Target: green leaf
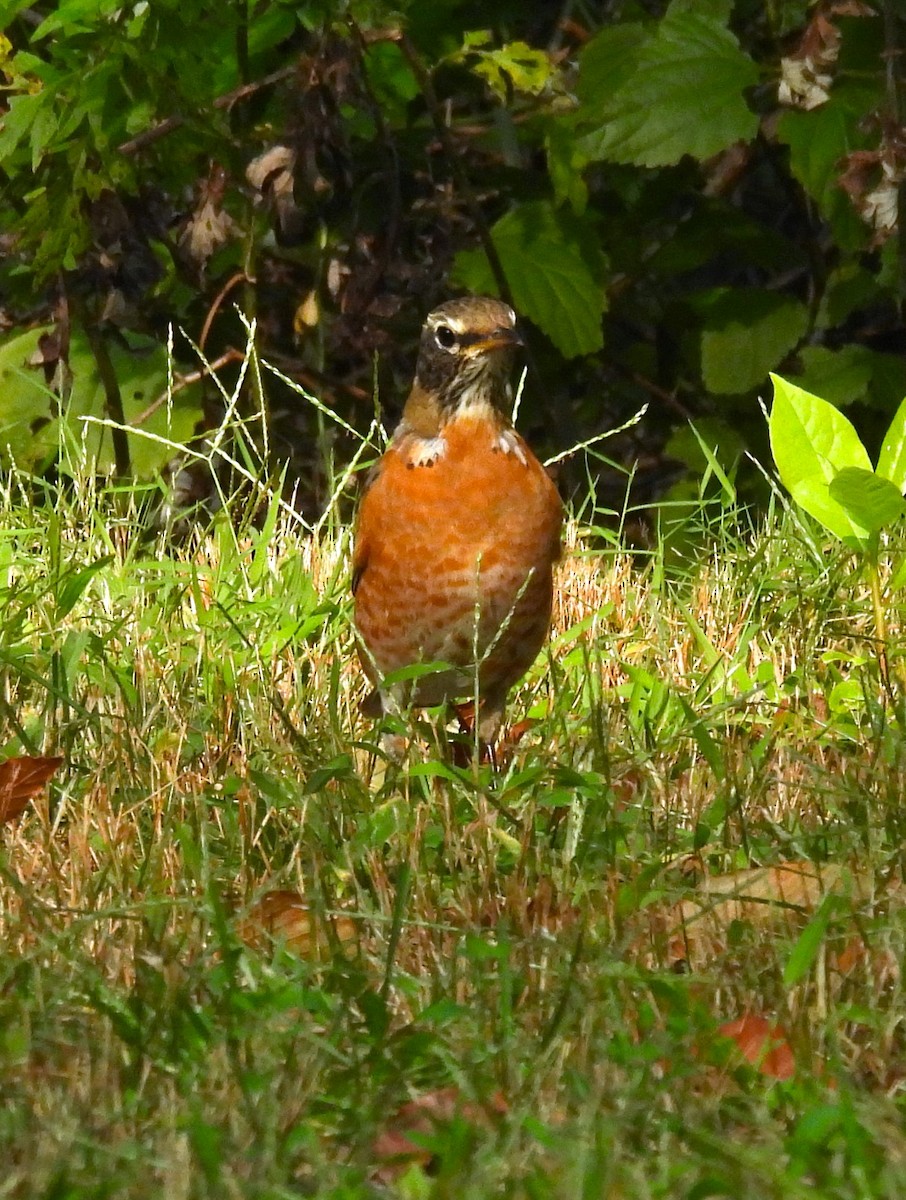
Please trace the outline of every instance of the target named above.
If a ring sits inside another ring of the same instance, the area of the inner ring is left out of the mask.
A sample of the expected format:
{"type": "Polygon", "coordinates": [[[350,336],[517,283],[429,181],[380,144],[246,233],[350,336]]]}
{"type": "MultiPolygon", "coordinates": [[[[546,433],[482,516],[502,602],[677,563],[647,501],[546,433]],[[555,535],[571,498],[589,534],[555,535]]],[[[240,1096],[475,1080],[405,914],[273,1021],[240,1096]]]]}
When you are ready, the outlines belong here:
{"type": "Polygon", "coordinates": [[[877,467],[877,474],[891,481],[902,492],[906,491],[906,398],[901,403],[884,437],[877,467]]]}
{"type": "Polygon", "coordinates": [[[809,112],[790,111],[781,115],[777,128],[777,141],[788,146],[790,154],[790,171],[816,203],[821,213],[832,226],[835,240],[844,249],[857,249],[865,246],[870,234],[846,194],[840,187],[841,161],[845,155],[867,144],[867,135],[860,127],[866,113],[879,102],[864,86],[843,83],[835,88],[828,103],[809,112]]]}
{"type": "Polygon", "coordinates": [[[13,96],[9,98],[7,111],[4,115],[0,132],[0,159],[7,163],[20,142],[31,134],[32,126],[48,102],[46,94],[42,91],[34,94],[13,96]]]}
{"type": "Polygon", "coordinates": [[[471,67],[475,74],[484,79],[493,92],[502,100],[506,101],[511,90],[532,95],[539,95],[550,82],[553,71],[551,60],[545,52],[531,47],[525,41],[515,41],[498,48],[466,48],[463,53],[467,61],[477,54],[478,61],[471,67]]]}
{"type": "MultiPolygon", "coordinates": [[[[538,325],[566,358],[591,353],[603,347],[601,320],[605,310],[604,261],[590,228],[569,214],[557,212],[550,203],[539,201],[518,205],[497,222],[490,232],[519,313],[538,325]]],[[[452,275],[458,283],[472,291],[496,293],[496,285],[485,255],[479,251],[466,251],[456,256],[452,275]]]]}
{"type": "Polygon", "coordinates": [[[819,305],[815,323],[818,329],[831,329],[842,323],[853,312],[877,302],[882,294],[878,281],[872,273],[852,261],[847,261],[831,272],[827,279],[819,305]]]}
{"type": "Polygon", "coordinates": [[[724,293],[710,306],[701,340],[701,361],[704,383],[711,392],[729,395],[742,394],[763,383],[770,372],[804,336],[808,325],[808,312],[805,306],[792,299],[764,291],[740,289],[724,293]]]}
{"type": "Polygon", "coordinates": [[[877,532],[894,524],[906,511],[906,504],[898,487],[888,479],[863,468],[847,467],[840,471],[830,483],[830,496],[844,508],[853,521],[873,532],[877,532]]]}
{"type": "MultiPolygon", "coordinates": [[[[111,430],[79,419],[85,416],[105,418],[105,395],[88,344],[81,334],[73,333],[69,361],[74,380],[61,428],[57,401],[45,385],[41,369],[29,366],[42,336],[50,331],[46,327],[32,329],[0,344],[0,461],[8,462],[10,455],[21,465],[33,466],[56,451],[62,438],[71,444],[84,444],[88,458],[97,460],[97,469],[103,471],[113,466],[111,430]]],[[[162,347],[148,341],[134,352],[116,343],[110,346],[111,358],[121,391],[126,422],[136,419],[166,388],[166,354],[162,347]]],[[[178,392],[169,414],[165,403],[139,428],[178,443],[188,441],[201,414],[197,387],[178,392]]],[[[137,475],[151,475],[173,456],[173,450],[136,432],[128,435],[132,467],[137,475]]]]}
{"type": "Polygon", "coordinates": [[[403,111],[403,106],[420,94],[420,89],[411,67],[397,44],[392,42],[376,42],[367,48],[365,60],[371,85],[378,99],[393,110],[403,111]]]}
{"type": "Polygon", "coordinates": [[[34,35],[35,42],[59,30],[64,30],[69,35],[87,30],[103,22],[105,18],[113,14],[120,6],[117,0],[64,0],[53,12],[43,20],[34,35]]]}
{"type": "Polygon", "coordinates": [[[642,24],[627,23],[604,27],[582,50],[579,62],[579,73],[577,83],[577,95],[582,105],[590,109],[607,103],[619,89],[630,81],[639,64],[639,52],[651,41],[651,36],[642,24]]]}
{"type": "Polygon", "coordinates": [[[839,408],[866,397],[872,380],[873,360],[880,356],[866,347],[849,344],[836,351],[823,346],[804,346],[797,356],[801,363],[801,369],[790,376],[801,388],[814,394],[818,394],[839,408]]]}
{"type": "Polygon", "coordinates": [[[681,0],[673,0],[653,37],[642,43],[636,30],[625,39],[629,62],[615,73],[611,89],[600,75],[586,81],[587,94],[596,97],[584,114],[594,127],[579,143],[589,158],[653,167],[676,163],[686,154],[705,160],[739,140],[750,140],[757,132],[758,118],[746,105],[742,91],[758,82],[758,66],[740,49],[735,37],[725,26],[722,16],[704,11],[704,6],[688,6],[681,0]]]}
{"type": "Polygon", "coordinates": [[[832,893],[824,896],[817,910],[798,938],[785,965],[783,975],[784,985],[789,988],[800,982],[814,964],[821,946],[826,936],[832,916],[839,906],[840,898],[832,893]]]}
{"type": "Polygon", "coordinates": [[[685,698],[679,697],[680,704],[689,724],[689,729],[700,753],[710,768],[717,782],[723,782],[726,776],[726,766],[720,746],[705,724],[685,698]]]}
{"type": "Polygon", "coordinates": [[[104,569],[113,560],[113,556],[107,555],[102,557],[85,567],[69,572],[63,579],[60,584],[57,595],[57,603],[55,618],[59,623],[74,607],[95,575],[104,569]]]}
{"type": "Polygon", "coordinates": [[[864,547],[869,539],[870,528],[852,519],[843,506],[829,494],[831,481],[846,467],[856,467],[871,472],[871,461],[853,426],[834,406],[773,374],[774,401],[769,421],[771,450],[781,481],[797,503],[846,544],[864,547]]]}
{"type": "Polygon", "coordinates": [[[569,118],[550,121],[545,136],[545,150],[548,172],[557,204],[568,203],[576,214],[581,216],[587,206],[588,188],[582,173],[588,162],[577,149],[573,122],[569,118]]]}

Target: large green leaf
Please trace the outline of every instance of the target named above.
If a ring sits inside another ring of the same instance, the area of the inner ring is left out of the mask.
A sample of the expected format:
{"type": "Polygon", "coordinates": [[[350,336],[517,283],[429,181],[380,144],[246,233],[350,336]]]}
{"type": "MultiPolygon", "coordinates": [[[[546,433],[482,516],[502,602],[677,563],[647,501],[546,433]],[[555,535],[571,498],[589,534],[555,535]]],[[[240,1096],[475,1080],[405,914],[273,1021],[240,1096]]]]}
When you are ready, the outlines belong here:
{"type": "Polygon", "coordinates": [[[758,119],[745,102],[743,91],[758,82],[758,68],[726,27],[722,14],[705,4],[693,6],[681,0],[673,1],[652,38],[642,41],[635,32],[625,37],[626,63],[612,75],[611,87],[604,72],[612,55],[602,51],[583,62],[586,94],[593,98],[586,106],[587,123],[593,127],[579,143],[589,158],[653,167],[675,163],[686,154],[705,160],[739,140],[750,140],[757,131],[758,119]]]}
{"type": "Polygon", "coordinates": [[[877,474],[892,482],[902,494],[906,489],[906,398],[900,405],[884,437],[877,467],[877,474]]]}
{"type": "MultiPolygon", "coordinates": [[[[566,358],[594,352],[603,347],[602,316],[605,309],[604,260],[588,226],[566,214],[558,213],[549,203],[538,201],[519,205],[500,219],[490,231],[518,311],[541,329],[566,358]]],[[[467,251],[457,255],[452,276],[461,285],[475,292],[496,292],[496,285],[483,251],[467,251]]]]}
{"type": "Polygon", "coordinates": [[[847,467],[840,471],[831,482],[829,488],[830,496],[842,506],[850,517],[859,525],[874,533],[891,525],[906,513],[906,504],[898,487],[888,479],[863,468],[847,467]]]}
{"type": "MultiPolygon", "coordinates": [[[[84,445],[89,462],[96,462],[96,470],[105,471],[114,466],[111,430],[79,419],[86,416],[105,418],[105,394],[90,350],[82,334],[73,333],[69,359],[74,381],[61,428],[57,400],[46,387],[41,369],[29,365],[47,328],[35,328],[0,344],[0,463],[14,458],[20,465],[34,466],[55,453],[63,440],[72,446],[84,445]]],[[[118,345],[110,345],[111,359],[121,391],[126,422],[136,419],[167,388],[166,350],[147,340],[143,346],[133,351],[118,345]]],[[[139,428],[179,444],[190,438],[201,415],[197,386],[177,393],[169,413],[165,403],[139,428]]],[[[137,475],[150,476],[174,454],[172,449],[135,431],[128,438],[132,468],[137,475]]]]}
{"type": "Polygon", "coordinates": [[[771,450],[781,481],[798,504],[823,524],[829,531],[849,545],[865,546],[871,529],[854,519],[830,492],[831,481],[845,468],[858,468],[871,473],[871,461],[854,428],[844,415],[832,405],[773,374],[774,400],[769,422],[771,450]]]}
{"type": "Polygon", "coordinates": [[[836,242],[844,248],[856,249],[866,245],[869,233],[846,194],[839,184],[843,157],[866,143],[866,133],[860,130],[860,124],[873,101],[858,85],[844,83],[835,88],[828,103],[809,112],[789,111],[782,114],[777,125],[777,140],[789,147],[791,172],[818,206],[823,216],[832,226],[836,242]]]}
{"type": "Polygon", "coordinates": [[[805,346],[797,355],[802,367],[792,377],[796,384],[809,392],[820,395],[836,406],[843,406],[865,398],[871,384],[874,358],[879,357],[869,348],[853,344],[834,350],[824,346],[805,346]]]}
{"type": "Polygon", "coordinates": [[[709,306],[701,342],[702,375],[707,388],[714,393],[731,395],[744,393],[764,382],[772,368],[776,367],[805,334],[808,324],[808,312],[804,305],[793,299],[764,291],[740,289],[723,293],[709,306]]]}
{"type": "Polygon", "coordinates": [[[582,106],[592,110],[609,103],[622,86],[629,83],[638,67],[640,51],[650,42],[652,36],[643,25],[632,23],[607,25],[583,48],[579,62],[579,72],[576,90],[582,106]]]}

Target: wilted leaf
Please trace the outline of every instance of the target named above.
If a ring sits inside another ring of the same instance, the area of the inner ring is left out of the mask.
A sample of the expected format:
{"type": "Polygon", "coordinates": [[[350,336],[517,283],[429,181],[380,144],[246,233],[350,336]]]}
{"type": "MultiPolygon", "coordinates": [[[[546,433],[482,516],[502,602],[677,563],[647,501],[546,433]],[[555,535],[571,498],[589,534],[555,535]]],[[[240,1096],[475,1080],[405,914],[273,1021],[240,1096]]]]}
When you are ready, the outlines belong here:
{"type": "Polygon", "coordinates": [[[819,521],[832,533],[848,544],[865,545],[869,535],[868,528],[856,522],[830,493],[830,482],[847,466],[871,471],[871,461],[853,426],[834,406],[773,374],[774,400],[769,422],[771,450],[782,482],[797,503],[819,521]]]}
{"type": "Polygon", "coordinates": [[[229,214],[210,199],[204,199],[196,210],[179,238],[179,246],[195,263],[203,264],[224,244],[238,232],[238,227],[229,214]]]}
{"type": "Polygon", "coordinates": [[[785,1034],[779,1026],[756,1014],[748,1013],[738,1019],[721,1025],[718,1033],[734,1042],[744,1058],[763,1075],[782,1080],[790,1079],[795,1074],[795,1058],[785,1034]]]}
{"type": "Polygon", "coordinates": [[[40,793],[46,783],[55,773],[64,760],[60,756],[37,757],[22,756],[10,758],[0,764],[0,824],[15,820],[23,813],[30,800],[40,793]]]}
{"type": "Polygon", "coordinates": [[[357,934],[355,923],[347,916],[328,916],[313,910],[307,900],[298,892],[287,889],[277,889],[266,893],[257,901],[240,927],[240,937],[249,945],[260,947],[268,941],[280,943],[288,950],[302,958],[317,959],[328,957],[332,948],[338,944],[343,947],[355,941],[357,934]]]}
{"type": "Polygon", "coordinates": [[[252,160],[246,168],[246,179],[253,188],[260,193],[271,192],[277,196],[292,196],[293,184],[293,171],[296,160],[296,151],[286,146],[277,144],[273,146],[252,160]]]}
{"type": "Polygon", "coordinates": [[[669,957],[673,962],[684,961],[699,966],[722,953],[726,947],[728,929],[732,923],[743,922],[757,928],[780,923],[795,928],[818,907],[825,895],[831,892],[845,892],[847,885],[859,892],[861,881],[844,867],[833,865],[818,866],[805,862],[791,862],[772,867],[747,869],[718,876],[706,877],[692,897],[674,906],[667,915],[669,957]]]}
{"type": "MultiPolygon", "coordinates": [[[[518,205],[497,222],[491,231],[518,312],[536,324],[567,358],[590,353],[603,347],[602,318],[605,309],[604,262],[590,229],[579,220],[555,211],[551,204],[539,201],[518,205]]],[[[496,292],[496,284],[483,252],[467,251],[457,255],[453,272],[458,282],[475,292],[496,292]]]]}
{"type": "Polygon", "coordinates": [[[403,1105],[390,1119],[374,1142],[374,1156],[379,1165],[376,1175],[383,1183],[390,1183],[412,1165],[427,1167],[433,1158],[433,1152],[422,1143],[438,1129],[458,1118],[476,1126],[489,1127],[493,1118],[505,1115],[509,1109],[500,1092],[494,1093],[484,1105],[465,1100],[457,1087],[447,1087],[426,1093],[403,1105]]]}
{"type": "Polygon", "coordinates": [[[900,186],[906,174],[906,157],[899,136],[892,138],[884,137],[878,150],[856,150],[847,155],[843,161],[845,165],[839,179],[839,185],[850,198],[860,216],[874,231],[874,245],[881,244],[898,227],[900,186]]]}
{"type": "Polygon", "coordinates": [[[506,101],[511,90],[533,95],[540,94],[550,82],[553,72],[551,60],[545,51],[531,47],[525,41],[514,41],[495,48],[492,43],[492,35],[483,31],[467,33],[464,48],[450,58],[451,62],[460,61],[470,66],[474,73],[481,77],[501,100],[506,101]]]}
{"type": "Polygon", "coordinates": [[[798,45],[792,54],[781,59],[781,80],[778,92],[779,103],[801,108],[807,111],[819,106],[828,100],[833,79],[832,71],[838,59],[841,38],[840,31],[825,11],[819,9],[808,24],[798,45]]]}
{"type": "Polygon", "coordinates": [[[633,70],[616,72],[611,90],[605,77],[590,78],[597,61],[606,63],[608,55],[590,55],[583,60],[586,92],[596,98],[585,115],[596,127],[580,141],[589,158],[653,167],[674,164],[685,154],[706,160],[738,140],[752,138],[757,130],[758,118],[746,105],[742,91],[758,82],[758,67],[739,47],[736,39],[719,18],[679,0],[673,0],[653,37],[637,43],[637,26],[625,40],[633,70]]]}

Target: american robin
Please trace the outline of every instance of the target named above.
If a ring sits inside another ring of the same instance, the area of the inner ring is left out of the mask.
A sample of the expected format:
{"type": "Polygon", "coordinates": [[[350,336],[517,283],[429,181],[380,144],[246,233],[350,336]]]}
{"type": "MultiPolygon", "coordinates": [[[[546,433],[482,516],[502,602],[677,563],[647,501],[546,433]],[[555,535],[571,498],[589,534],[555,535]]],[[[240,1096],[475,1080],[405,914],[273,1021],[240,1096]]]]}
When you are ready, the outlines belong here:
{"type": "Polygon", "coordinates": [[[515,350],[521,343],[512,308],[493,298],[462,298],[444,303],[429,314],[422,331],[415,380],[399,425],[368,486],[359,509],[352,582],[360,661],[375,688],[362,707],[369,716],[409,703],[426,707],[457,699],[479,697],[478,736],[490,745],[499,730],[507,693],[533,663],[550,629],[553,565],[559,555],[562,507],[555,485],[511,422],[512,394],[510,376],[515,350]],[[421,676],[412,684],[383,688],[384,676],[416,663],[444,663],[447,667],[421,676]]]}

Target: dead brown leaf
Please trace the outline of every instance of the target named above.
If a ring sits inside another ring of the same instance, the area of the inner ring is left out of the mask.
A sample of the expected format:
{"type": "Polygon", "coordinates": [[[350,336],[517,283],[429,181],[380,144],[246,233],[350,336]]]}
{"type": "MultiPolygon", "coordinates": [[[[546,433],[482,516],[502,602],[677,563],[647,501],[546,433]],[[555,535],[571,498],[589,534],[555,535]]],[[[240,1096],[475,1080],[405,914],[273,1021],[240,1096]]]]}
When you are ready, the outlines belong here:
{"type": "Polygon", "coordinates": [[[432,1153],[412,1139],[431,1135],[438,1127],[449,1123],[458,1117],[477,1127],[489,1128],[494,1118],[504,1116],[509,1108],[500,1092],[495,1092],[484,1105],[464,1099],[457,1087],[446,1087],[426,1093],[403,1105],[389,1121],[374,1143],[374,1155],[379,1165],[375,1175],[381,1183],[391,1183],[411,1165],[426,1167],[431,1163],[432,1153]]]}
{"type": "Polygon", "coordinates": [[[342,948],[352,944],[357,938],[356,924],[350,917],[342,915],[330,916],[313,911],[308,901],[297,891],[286,889],[277,889],[266,893],[255,903],[239,930],[241,939],[253,947],[260,947],[268,941],[281,942],[287,949],[303,958],[318,959],[329,956],[331,947],[339,944],[342,948]]]}
{"type": "Polygon", "coordinates": [[[867,5],[848,1],[840,4],[818,5],[798,44],[791,54],[781,59],[781,78],[778,91],[779,103],[808,111],[823,104],[828,100],[840,51],[841,33],[833,18],[840,16],[864,16],[875,15],[867,5]]]}
{"type": "Polygon", "coordinates": [[[24,811],[31,799],[37,795],[63,762],[63,758],[59,756],[38,757],[22,756],[10,758],[0,764],[0,824],[16,820],[24,811]]]}
{"type": "Polygon", "coordinates": [[[668,958],[672,964],[684,961],[699,966],[719,955],[726,947],[727,929],[734,922],[744,922],[757,928],[784,923],[798,926],[805,915],[814,911],[827,892],[851,888],[856,897],[868,894],[868,885],[846,866],[793,861],[770,867],[746,869],[703,879],[694,896],[673,906],[667,914],[668,958]]]}
{"type": "Polygon", "coordinates": [[[763,1017],[753,1013],[747,1013],[737,1019],[719,1026],[718,1033],[734,1042],[743,1057],[763,1075],[782,1080],[790,1079],[795,1072],[796,1066],[793,1052],[783,1030],[763,1017]]]}

